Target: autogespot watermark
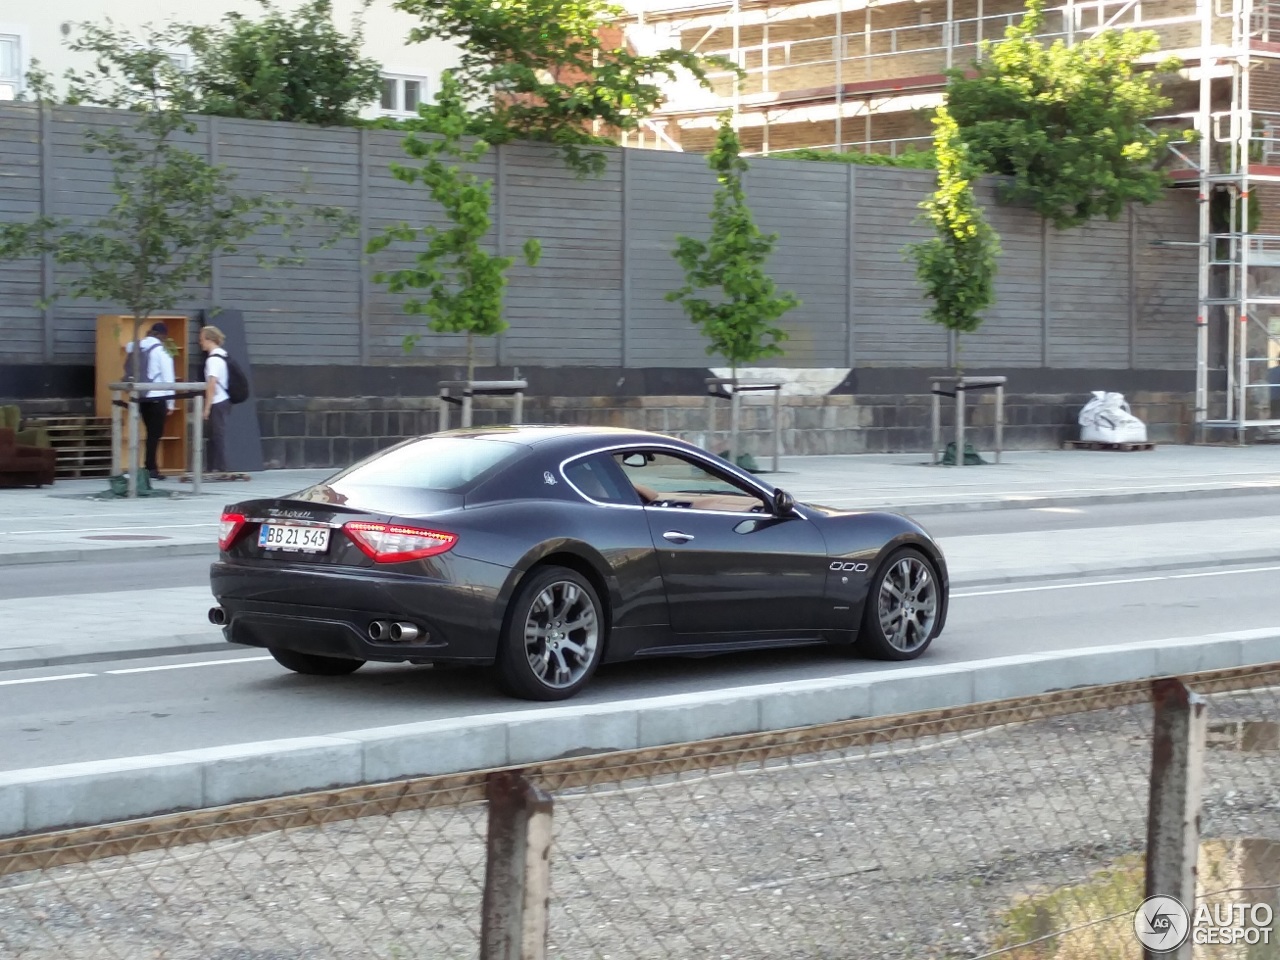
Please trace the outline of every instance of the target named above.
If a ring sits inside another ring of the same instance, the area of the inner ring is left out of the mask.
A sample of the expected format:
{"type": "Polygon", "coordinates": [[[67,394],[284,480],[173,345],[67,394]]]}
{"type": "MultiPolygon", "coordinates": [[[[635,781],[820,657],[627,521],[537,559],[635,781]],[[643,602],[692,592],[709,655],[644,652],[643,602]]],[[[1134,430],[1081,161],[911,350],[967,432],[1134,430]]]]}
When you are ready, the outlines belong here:
{"type": "Polygon", "coordinates": [[[1178,899],[1167,896],[1155,896],[1145,899],[1134,914],[1133,925],[1135,936],[1147,951],[1158,954],[1171,952],[1178,949],[1190,938],[1193,944],[1201,945],[1270,944],[1274,914],[1272,907],[1266,903],[1226,903],[1202,904],[1197,907],[1193,916],[1178,899]]]}

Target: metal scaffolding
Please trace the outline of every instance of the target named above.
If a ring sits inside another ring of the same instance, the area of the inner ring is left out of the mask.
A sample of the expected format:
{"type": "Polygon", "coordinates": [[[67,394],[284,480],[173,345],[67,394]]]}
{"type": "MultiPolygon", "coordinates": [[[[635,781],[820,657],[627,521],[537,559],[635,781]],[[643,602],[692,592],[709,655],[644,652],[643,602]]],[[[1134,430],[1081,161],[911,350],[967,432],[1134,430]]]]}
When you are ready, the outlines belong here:
{"type": "Polygon", "coordinates": [[[1257,232],[1263,208],[1256,191],[1268,184],[1280,184],[1280,113],[1252,110],[1253,73],[1271,64],[1280,69],[1280,4],[1274,0],[1234,0],[1230,12],[1217,10],[1209,0],[1201,0],[1203,52],[1198,116],[1199,254],[1195,420],[1199,440],[1205,440],[1211,430],[1233,430],[1238,442],[1246,442],[1251,429],[1280,427],[1280,236],[1257,232]],[[1214,61],[1229,67],[1230,98],[1227,110],[1215,110],[1211,85],[1214,61]],[[1226,51],[1213,49],[1213,19],[1231,17],[1231,42],[1226,51]],[[1214,350],[1219,353],[1225,378],[1221,390],[1211,390],[1210,373],[1219,367],[1214,350]]]}

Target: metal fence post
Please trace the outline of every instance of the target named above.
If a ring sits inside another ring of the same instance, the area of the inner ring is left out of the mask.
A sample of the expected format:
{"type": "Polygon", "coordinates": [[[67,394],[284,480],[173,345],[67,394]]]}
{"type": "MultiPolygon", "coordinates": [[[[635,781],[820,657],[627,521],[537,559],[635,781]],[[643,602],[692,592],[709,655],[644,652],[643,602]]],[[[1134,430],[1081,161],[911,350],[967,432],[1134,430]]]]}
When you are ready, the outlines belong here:
{"type": "Polygon", "coordinates": [[[138,439],[140,420],[138,402],[140,398],[136,392],[131,388],[128,393],[128,418],[127,455],[128,470],[127,477],[127,498],[136,499],[138,495],[138,487],[137,474],[139,466],[139,448],[138,439]]]}
{"type": "Polygon", "coordinates": [[[738,444],[740,421],[740,395],[736,382],[733,387],[730,402],[730,439],[728,461],[737,464],[738,452],[738,444]]]}
{"type": "Polygon", "coordinates": [[[486,877],[483,898],[480,960],[545,960],[548,923],[553,797],[523,777],[519,771],[502,771],[489,775],[487,782],[488,820],[486,877]]]}
{"type": "Polygon", "coordinates": [[[114,477],[123,473],[123,463],[120,448],[123,440],[121,408],[117,405],[118,397],[117,391],[112,390],[111,424],[112,463],[111,472],[114,477]]]}
{"type": "Polygon", "coordinates": [[[772,468],[775,473],[779,471],[782,445],[781,404],[781,384],[774,392],[774,444],[772,468]]]}
{"type": "MultiPolygon", "coordinates": [[[[1193,915],[1195,910],[1196,871],[1199,848],[1199,825],[1207,720],[1207,702],[1174,677],[1153,681],[1152,692],[1154,706],[1152,759],[1146,864],[1145,896],[1175,896],[1193,915]]],[[[1190,937],[1176,952],[1155,953],[1144,951],[1144,958],[1162,957],[1166,960],[1190,960],[1193,952],[1190,937]]]]}
{"type": "Polygon", "coordinates": [[[204,450],[205,446],[204,435],[204,394],[196,393],[193,397],[192,412],[193,418],[192,463],[193,493],[197,495],[201,494],[204,466],[204,450]]]}
{"type": "Polygon", "coordinates": [[[941,429],[940,406],[940,392],[941,386],[939,381],[935,380],[931,382],[932,403],[931,412],[931,463],[936,466],[940,461],[940,433],[941,429]]]}

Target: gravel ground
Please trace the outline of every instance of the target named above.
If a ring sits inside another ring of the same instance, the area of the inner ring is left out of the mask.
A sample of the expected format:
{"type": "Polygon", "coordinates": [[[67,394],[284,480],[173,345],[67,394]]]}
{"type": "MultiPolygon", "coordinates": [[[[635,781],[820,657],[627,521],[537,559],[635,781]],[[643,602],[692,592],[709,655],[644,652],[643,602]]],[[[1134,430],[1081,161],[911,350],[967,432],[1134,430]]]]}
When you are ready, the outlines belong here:
{"type": "MultiPolygon", "coordinates": [[[[936,736],[700,773],[565,791],[556,798],[550,957],[556,960],[817,960],[971,958],[1100,913],[1092,892],[1101,870],[1134,864],[1145,843],[1150,709],[1139,707],[1094,712],[959,735],[936,736]]],[[[478,948],[486,809],[473,805],[384,816],[150,852],[0,879],[0,957],[27,960],[328,960],[475,957],[478,948]]],[[[1280,769],[1274,744],[1265,738],[1260,751],[1213,745],[1207,762],[1203,830],[1205,838],[1280,838],[1280,769]]],[[[1211,719],[1280,719],[1280,700],[1272,690],[1212,698],[1211,719]]],[[[1127,916],[1105,937],[1086,930],[1069,950],[1006,953],[1015,959],[1137,956],[1108,946],[1127,916]]]]}

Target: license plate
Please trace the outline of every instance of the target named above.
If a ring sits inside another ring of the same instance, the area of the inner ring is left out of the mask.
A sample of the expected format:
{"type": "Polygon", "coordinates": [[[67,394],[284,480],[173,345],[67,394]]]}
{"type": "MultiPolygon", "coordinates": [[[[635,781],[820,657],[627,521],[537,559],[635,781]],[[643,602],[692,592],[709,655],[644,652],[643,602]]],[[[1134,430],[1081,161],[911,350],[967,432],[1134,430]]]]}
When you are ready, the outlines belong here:
{"type": "Polygon", "coordinates": [[[259,547],[266,550],[276,550],[315,553],[325,552],[328,548],[330,531],[328,528],[286,524],[263,524],[260,529],[258,541],[259,547]]]}

